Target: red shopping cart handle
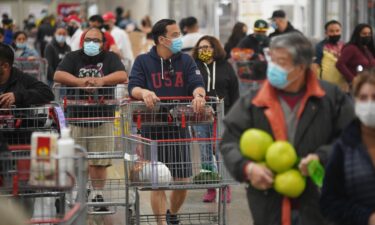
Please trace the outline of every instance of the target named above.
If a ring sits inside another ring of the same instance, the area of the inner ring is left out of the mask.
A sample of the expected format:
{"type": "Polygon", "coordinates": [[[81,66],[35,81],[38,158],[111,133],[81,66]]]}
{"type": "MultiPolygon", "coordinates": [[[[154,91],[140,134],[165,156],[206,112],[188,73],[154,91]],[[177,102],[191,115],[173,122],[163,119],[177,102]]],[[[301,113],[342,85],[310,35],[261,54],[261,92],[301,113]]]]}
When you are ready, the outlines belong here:
{"type": "Polygon", "coordinates": [[[31,146],[29,145],[9,145],[8,148],[9,151],[17,151],[26,150],[30,150],[31,148],[31,146]]]}
{"type": "MultiPolygon", "coordinates": [[[[166,96],[162,97],[160,97],[158,98],[162,101],[163,100],[192,100],[195,98],[192,96],[166,96]]],[[[141,100],[133,98],[132,96],[130,99],[132,101],[141,101],[141,100]]],[[[215,98],[211,96],[206,96],[205,99],[206,99],[215,98]]]]}

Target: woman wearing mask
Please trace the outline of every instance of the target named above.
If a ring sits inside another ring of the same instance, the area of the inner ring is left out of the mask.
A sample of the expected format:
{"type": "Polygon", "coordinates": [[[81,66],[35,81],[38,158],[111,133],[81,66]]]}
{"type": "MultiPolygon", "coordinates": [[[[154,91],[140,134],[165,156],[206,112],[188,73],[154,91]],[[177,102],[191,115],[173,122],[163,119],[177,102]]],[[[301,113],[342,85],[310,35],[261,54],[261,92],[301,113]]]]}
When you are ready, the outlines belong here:
{"type": "Polygon", "coordinates": [[[46,46],[44,56],[45,54],[45,57],[48,62],[48,75],[47,77],[49,85],[52,86],[53,82],[53,75],[58,65],[68,52],[72,51],[71,50],[70,46],[67,45],[66,41],[67,33],[67,29],[63,26],[59,26],[55,31],[53,40],[46,46]]]}
{"type": "Polygon", "coordinates": [[[352,35],[350,41],[343,48],[340,56],[336,64],[337,68],[345,78],[350,85],[357,73],[365,69],[375,66],[375,50],[373,38],[373,34],[372,27],[367,24],[358,24],[355,28],[352,35]]]}
{"type": "MultiPolygon", "coordinates": [[[[192,54],[203,77],[205,82],[206,96],[210,96],[219,97],[220,99],[224,99],[224,113],[228,112],[230,108],[239,97],[239,93],[238,80],[232,67],[225,59],[226,54],[218,39],[211,36],[202,36],[197,43],[192,54]]],[[[211,146],[203,145],[205,146],[201,146],[201,160],[203,163],[203,169],[215,170],[215,165],[212,164],[214,152],[211,146]]],[[[197,137],[204,138],[213,137],[212,126],[208,125],[203,125],[194,127],[197,137]]],[[[216,189],[209,189],[203,198],[203,202],[213,202],[216,197],[216,189]]],[[[230,193],[230,189],[228,189],[227,200],[229,203],[231,198],[230,193]]]]}
{"type": "Polygon", "coordinates": [[[39,55],[38,52],[34,49],[30,48],[27,43],[27,40],[28,38],[26,33],[22,31],[17,31],[13,36],[13,43],[12,45],[15,50],[15,58],[22,58],[33,59],[40,56],[39,55]]]}
{"type": "Polygon", "coordinates": [[[355,98],[355,111],[357,118],[346,129],[334,147],[333,153],[327,166],[321,199],[321,208],[323,215],[336,224],[345,225],[375,225],[375,70],[361,72],[353,81],[353,94],[355,98]]]}
{"type": "Polygon", "coordinates": [[[227,55],[226,54],[226,59],[230,58],[230,54],[232,49],[237,46],[242,39],[246,36],[248,28],[247,28],[246,24],[245,24],[241,22],[237,22],[233,28],[232,32],[224,48],[227,55]]]}

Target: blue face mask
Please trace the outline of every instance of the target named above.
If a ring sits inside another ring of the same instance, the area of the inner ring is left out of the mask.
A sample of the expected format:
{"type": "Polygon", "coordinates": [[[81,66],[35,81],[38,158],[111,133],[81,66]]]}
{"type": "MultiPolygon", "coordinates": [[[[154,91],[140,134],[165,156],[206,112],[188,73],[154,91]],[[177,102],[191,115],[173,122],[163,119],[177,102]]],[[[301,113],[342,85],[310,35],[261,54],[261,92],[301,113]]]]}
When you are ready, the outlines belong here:
{"type": "Polygon", "coordinates": [[[58,43],[64,43],[66,41],[66,37],[63,35],[55,35],[55,38],[58,43]]]}
{"type": "Polygon", "coordinates": [[[178,37],[180,38],[176,38],[172,40],[172,42],[171,46],[168,47],[173,54],[177,54],[176,53],[181,51],[183,43],[182,41],[182,37],[178,37]]]}
{"type": "Polygon", "coordinates": [[[278,27],[276,23],[274,22],[272,22],[271,25],[272,28],[276,30],[278,27]]]}
{"type": "Polygon", "coordinates": [[[287,87],[292,81],[288,81],[288,71],[287,71],[275,63],[269,62],[267,68],[267,76],[268,80],[272,86],[278,89],[283,89],[287,87]]]}
{"type": "Polygon", "coordinates": [[[22,42],[24,43],[16,43],[16,47],[20,49],[22,49],[26,48],[27,45],[26,42],[22,42]]]}
{"type": "Polygon", "coordinates": [[[100,45],[99,43],[95,43],[92,41],[88,42],[84,42],[84,49],[83,49],[85,54],[89,56],[95,56],[99,54],[100,52],[100,45]]]}

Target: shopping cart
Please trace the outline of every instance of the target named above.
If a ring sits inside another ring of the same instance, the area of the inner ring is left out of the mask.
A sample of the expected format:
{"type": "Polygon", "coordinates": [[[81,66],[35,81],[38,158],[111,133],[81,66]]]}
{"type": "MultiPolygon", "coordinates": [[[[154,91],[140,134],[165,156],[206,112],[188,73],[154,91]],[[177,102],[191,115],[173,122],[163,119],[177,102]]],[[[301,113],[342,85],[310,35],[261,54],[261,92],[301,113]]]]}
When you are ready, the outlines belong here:
{"type": "MultiPolygon", "coordinates": [[[[149,215],[141,214],[140,196],[138,191],[176,190],[218,188],[223,190],[235,182],[227,171],[218,150],[219,138],[222,131],[222,121],[224,113],[223,101],[216,98],[207,98],[205,109],[198,113],[194,112],[191,104],[193,99],[189,97],[162,97],[153,109],[147,108],[143,102],[129,100],[124,111],[125,139],[125,170],[127,192],[133,188],[136,189],[135,213],[126,215],[128,224],[150,223],[165,218],[165,215],[149,215]],[[203,130],[198,128],[205,128],[206,134],[202,136],[198,131],[203,130]],[[177,181],[173,181],[176,177],[184,179],[177,181]]],[[[183,212],[177,215],[182,224],[226,224],[226,201],[219,201],[215,212],[183,212]]],[[[224,190],[218,195],[227,194],[224,190]]]]}
{"type": "Polygon", "coordinates": [[[34,77],[40,81],[47,83],[48,65],[48,61],[44,58],[26,59],[28,58],[16,58],[14,62],[14,66],[24,72],[34,77]]]}
{"type": "Polygon", "coordinates": [[[262,83],[266,78],[266,74],[267,64],[264,57],[260,54],[256,54],[252,49],[248,49],[234,48],[231,53],[231,58],[229,61],[233,68],[236,73],[239,83],[240,94],[245,94],[250,90],[255,91],[253,90],[258,90],[262,83]]]}
{"type": "Polygon", "coordinates": [[[120,103],[127,93],[127,85],[122,84],[114,87],[90,88],[65,87],[59,86],[54,87],[55,96],[57,101],[63,109],[66,121],[72,132],[72,136],[76,142],[86,148],[88,152],[88,159],[89,165],[99,165],[109,167],[109,178],[105,180],[105,185],[103,189],[98,190],[94,190],[93,185],[96,182],[104,182],[103,180],[89,179],[87,186],[87,193],[92,195],[87,198],[88,212],[91,215],[103,215],[116,213],[119,206],[125,207],[125,180],[123,174],[124,168],[117,168],[118,164],[123,166],[122,162],[124,153],[123,140],[123,127],[120,115],[121,111],[120,103]],[[95,191],[100,191],[103,197],[102,201],[91,200],[95,197],[92,193],[95,191]]]}
{"type": "Polygon", "coordinates": [[[51,105],[38,106],[34,107],[24,108],[17,108],[13,107],[0,109],[0,131],[6,140],[9,145],[16,145],[25,144],[29,145],[31,142],[31,136],[32,132],[38,131],[43,132],[52,132],[59,133],[60,127],[65,126],[64,122],[64,118],[62,113],[61,108],[51,104],[51,105]]]}
{"type": "Polygon", "coordinates": [[[55,121],[61,117],[52,105],[44,106],[28,108],[22,108],[0,109],[0,121],[1,131],[0,131],[9,145],[9,150],[0,153],[0,197],[8,201],[20,203],[25,210],[27,215],[30,219],[27,223],[34,224],[82,224],[85,220],[85,196],[82,190],[86,183],[87,169],[85,165],[85,153],[81,148],[77,147],[77,153],[74,157],[68,158],[60,158],[48,148],[35,152],[43,152],[42,156],[35,155],[30,151],[31,135],[34,131],[56,134],[59,130],[60,123],[55,121]],[[69,174],[69,185],[60,185],[62,174],[66,174],[66,168],[62,167],[62,163],[68,161],[73,162],[69,165],[74,165],[69,174]]]}
{"type": "Polygon", "coordinates": [[[47,159],[44,157],[30,157],[30,146],[26,145],[13,145],[9,147],[9,152],[4,152],[0,154],[0,189],[1,193],[0,197],[9,199],[23,206],[27,212],[28,216],[33,216],[27,223],[32,224],[84,224],[86,220],[85,189],[86,184],[87,168],[85,158],[85,154],[81,149],[77,147],[77,152],[75,156],[71,158],[57,158],[57,156],[52,156],[47,159]],[[48,160],[55,161],[56,165],[63,160],[70,160],[74,161],[74,173],[69,175],[74,179],[73,185],[60,187],[58,184],[58,176],[54,177],[55,186],[32,185],[29,181],[33,173],[41,173],[46,171],[50,172],[48,168],[38,167],[37,171],[31,168],[32,161],[43,161],[48,160]],[[56,197],[59,201],[53,201],[56,197]]]}

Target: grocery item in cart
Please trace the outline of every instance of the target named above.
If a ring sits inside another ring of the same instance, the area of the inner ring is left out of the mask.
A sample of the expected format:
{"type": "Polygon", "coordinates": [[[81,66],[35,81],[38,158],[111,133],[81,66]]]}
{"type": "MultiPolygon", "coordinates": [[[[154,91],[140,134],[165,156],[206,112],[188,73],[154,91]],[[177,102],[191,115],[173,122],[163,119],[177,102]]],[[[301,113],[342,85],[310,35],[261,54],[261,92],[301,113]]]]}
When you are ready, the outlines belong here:
{"type": "Polygon", "coordinates": [[[57,153],[57,144],[58,134],[54,133],[35,132],[32,134],[31,149],[31,160],[30,173],[29,184],[37,186],[45,186],[47,187],[52,186],[57,186],[57,180],[58,174],[56,157],[57,153]]]}
{"type": "Polygon", "coordinates": [[[143,165],[140,177],[141,181],[148,182],[150,182],[155,181],[156,183],[163,184],[168,184],[173,180],[169,169],[164,163],[160,162],[149,162],[143,165]]]}
{"type": "Polygon", "coordinates": [[[193,109],[192,105],[179,105],[170,110],[170,114],[176,119],[179,121],[192,122],[213,122],[214,120],[214,110],[211,106],[207,105],[205,107],[203,111],[201,112],[195,113],[193,109]]]}
{"type": "Polygon", "coordinates": [[[67,186],[71,185],[72,178],[71,180],[71,178],[74,173],[74,156],[75,152],[74,147],[74,139],[71,138],[70,133],[70,129],[68,128],[63,128],[61,131],[61,138],[57,141],[58,147],[58,155],[59,163],[58,161],[59,173],[59,186],[67,186]]]}

